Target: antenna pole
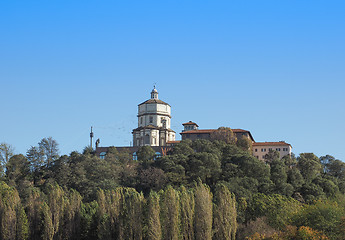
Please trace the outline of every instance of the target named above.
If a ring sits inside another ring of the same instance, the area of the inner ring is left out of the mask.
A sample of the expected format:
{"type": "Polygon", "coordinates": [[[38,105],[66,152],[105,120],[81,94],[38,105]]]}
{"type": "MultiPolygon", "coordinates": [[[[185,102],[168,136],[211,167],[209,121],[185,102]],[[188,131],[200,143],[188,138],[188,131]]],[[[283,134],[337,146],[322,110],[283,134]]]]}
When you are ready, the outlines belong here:
{"type": "Polygon", "coordinates": [[[93,128],[91,125],[90,139],[90,145],[91,149],[93,149],[92,146],[92,140],[94,135],[93,132],[93,128]]]}

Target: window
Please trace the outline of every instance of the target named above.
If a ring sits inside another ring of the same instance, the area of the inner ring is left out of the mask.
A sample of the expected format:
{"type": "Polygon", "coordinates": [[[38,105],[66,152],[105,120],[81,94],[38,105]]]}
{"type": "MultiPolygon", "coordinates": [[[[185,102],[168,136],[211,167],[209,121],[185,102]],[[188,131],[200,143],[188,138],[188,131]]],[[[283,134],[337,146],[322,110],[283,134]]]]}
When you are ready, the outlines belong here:
{"type": "Polygon", "coordinates": [[[137,153],[135,151],[133,154],[133,160],[135,161],[139,160],[137,158],[137,153]]]}
{"type": "Polygon", "coordinates": [[[280,148],[276,148],[276,151],[280,151],[281,149],[280,148]]]}
{"type": "Polygon", "coordinates": [[[151,115],[149,118],[149,122],[152,123],[153,123],[153,117],[151,115]]]}
{"type": "Polygon", "coordinates": [[[264,149],[261,149],[261,152],[266,152],[266,151],[265,147],[264,149]]]}
{"type": "Polygon", "coordinates": [[[161,157],[162,155],[160,152],[156,152],[155,155],[154,160],[156,160],[156,159],[161,157]]]}
{"type": "Polygon", "coordinates": [[[150,137],[147,133],[145,136],[145,139],[144,144],[146,145],[150,145],[150,137]]]}
{"type": "Polygon", "coordinates": [[[103,159],[105,159],[106,153],[107,152],[101,152],[100,154],[100,158],[103,159]]]}
{"type": "Polygon", "coordinates": [[[140,121],[141,125],[143,122],[143,118],[141,116],[140,121]]]}
{"type": "Polygon", "coordinates": [[[288,151],[288,148],[283,148],[283,151],[288,151]]]}
{"type": "Polygon", "coordinates": [[[269,151],[272,151],[272,148],[269,148],[269,151]]]}
{"type": "Polygon", "coordinates": [[[255,149],[255,152],[257,152],[257,149],[255,149]]]}

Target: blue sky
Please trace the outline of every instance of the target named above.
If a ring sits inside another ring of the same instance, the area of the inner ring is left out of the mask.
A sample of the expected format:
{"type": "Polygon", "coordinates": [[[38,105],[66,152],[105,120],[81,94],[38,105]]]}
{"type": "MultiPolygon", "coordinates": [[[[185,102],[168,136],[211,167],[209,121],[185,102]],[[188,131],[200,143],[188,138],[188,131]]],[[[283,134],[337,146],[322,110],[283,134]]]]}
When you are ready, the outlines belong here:
{"type": "Polygon", "coordinates": [[[216,128],[220,126],[250,130],[256,141],[277,141],[284,140],[292,144],[294,153],[312,152],[319,156],[329,154],[345,161],[344,135],[345,131],[345,2],[312,0],[298,1],[275,1],[271,0],[253,1],[98,1],[28,1],[6,0],[0,2],[0,81],[1,93],[0,142],[6,142],[14,146],[17,153],[24,153],[44,137],[52,136],[60,145],[60,154],[68,154],[74,150],[81,151],[89,142],[90,126],[94,126],[95,137],[100,138],[102,146],[125,146],[131,143],[131,130],[137,126],[137,105],[148,98],[155,81],[161,98],[172,106],[172,127],[178,134],[182,129],[182,123],[191,120],[197,122],[201,128],[216,128]]]}

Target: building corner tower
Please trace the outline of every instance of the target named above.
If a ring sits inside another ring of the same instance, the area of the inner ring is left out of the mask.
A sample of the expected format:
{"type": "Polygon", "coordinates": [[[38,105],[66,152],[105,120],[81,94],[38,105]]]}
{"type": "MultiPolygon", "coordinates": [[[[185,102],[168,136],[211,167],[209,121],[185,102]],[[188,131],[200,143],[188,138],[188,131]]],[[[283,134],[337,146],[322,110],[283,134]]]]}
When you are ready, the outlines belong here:
{"type": "Polygon", "coordinates": [[[171,120],[171,106],[163,101],[158,99],[158,92],[155,87],[151,92],[151,98],[148,100],[138,105],[138,128],[134,129],[132,133],[133,135],[133,146],[166,146],[167,141],[175,141],[175,132],[170,128],[171,120]]]}

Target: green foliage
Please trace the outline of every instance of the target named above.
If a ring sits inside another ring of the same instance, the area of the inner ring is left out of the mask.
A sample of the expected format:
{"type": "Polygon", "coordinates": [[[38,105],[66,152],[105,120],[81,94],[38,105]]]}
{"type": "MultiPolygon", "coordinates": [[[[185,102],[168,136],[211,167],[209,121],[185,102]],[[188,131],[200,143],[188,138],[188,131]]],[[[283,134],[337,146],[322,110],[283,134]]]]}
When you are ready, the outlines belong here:
{"type": "Polygon", "coordinates": [[[137,152],[138,160],[139,161],[140,161],[144,168],[150,167],[149,166],[151,163],[152,165],[155,155],[155,151],[149,146],[141,146],[137,152]]]}
{"type": "Polygon", "coordinates": [[[163,234],[163,239],[166,239],[175,240],[179,239],[180,232],[179,229],[179,213],[180,209],[179,202],[179,196],[178,191],[173,188],[169,185],[165,190],[160,192],[162,214],[161,215],[162,229],[164,229],[163,234]]]}
{"type": "Polygon", "coordinates": [[[17,186],[17,184],[27,178],[29,178],[30,169],[30,165],[27,159],[21,154],[19,155],[15,155],[11,157],[7,163],[6,168],[6,176],[9,183],[13,186],[17,186]]]}
{"type": "Polygon", "coordinates": [[[251,152],[252,150],[252,140],[245,136],[240,137],[242,138],[237,139],[236,145],[241,149],[245,151],[251,152]]]}
{"type": "Polygon", "coordinates": [[[19,195],[16,189],[12,187],[9,187],[5,182],[0,182],[0,239],[27,239],[28,234],[28,230],[27,217],[24,211],[20,201],[19,195]]]}
{"type": "Polygon", "coordinates": [[[0,176],[1,178],[4,174],[4,169],[5,169],[7,164],[9,160],[14,154],[14,148],[10,145],[4,142],[0,144],[0,176]]]}
{"type": "Polygon", "coordinates": [[[196,239],[200,239],[211,240],[212,238],[212,221],[213,220],[212,213],[213,215],[212,208],[212,195],[210,191],[209,187],[201,183],[200,179],[195,188],[195,214],[194,221],[195,237],[196,239]]]}
{"type": "Polygon", "coordinates": [[[193,240],[194,238],[194,220],[195,208],[194,195],[193,191],[187,189],[183,186],[181,186],[180,195],[180,209],[181,229],[181,238],[187,240],[193,240]]]}
{"type": "Polygon", "coordinates": [[[235,144],[237,140],[236,137],[233,132],[229,127],[219,127],[217,130],[211,133],[211,139],[214,140],[223,141],[229,144],[235,144]]]}
{"type": "Polygon", "coordinates": [[[290,198],[277,194],[270,195],[260,194],[261,193],[254,195],[252,200],[248,209],[253,217],[256,218],[265,216],[268,222],[271,226],[275,228],[282,229],[288,225],[292,222],[292,218],[301,208],[301,204],[297,201],[291,198],[290,198]]]}
{"type": "Polygon", "coordinates": [[[149,196],[147,201],[148,209],[148,217],[147,215],[148,221],[148,231],[147,235],[148,239],[154,240],[158,240],[162,239],[162,232],[160,218],[160,199],[159,195],[155,192],[151,192],[149,196]]]}
{"type": "Polygon", "coordinates": [[[236,202],[235,197],[228,189],[225,185],[221,184],[217,186],[215,197],[214,216],[214,228],[215,232],[213,238],[214,239],[235,240],[236,233],[237,227],[237,221],[236,202]]]}
{"type": "Polygon", "coordinates": [[[306,182],[311,182],[314,178],[320,174],[322,167],[319,159],[312,153],[301,153],[299,157],[297,159],[298,163],[297,165],[302,175],[305,179],[306,182]]]}
{"type": "Polygon", "coordinates": [[[294,224],[297,226],[307,226],[319,231],[323,232],[332,239],[338,239],[339,234],[338,230],[345,212],[344,210],[344,206],[339,206],[337,202],[329,200],[324,201],[320,200],[314,204],[310,205],[306,205],[298,212],[294,218],[294,224]]]}

